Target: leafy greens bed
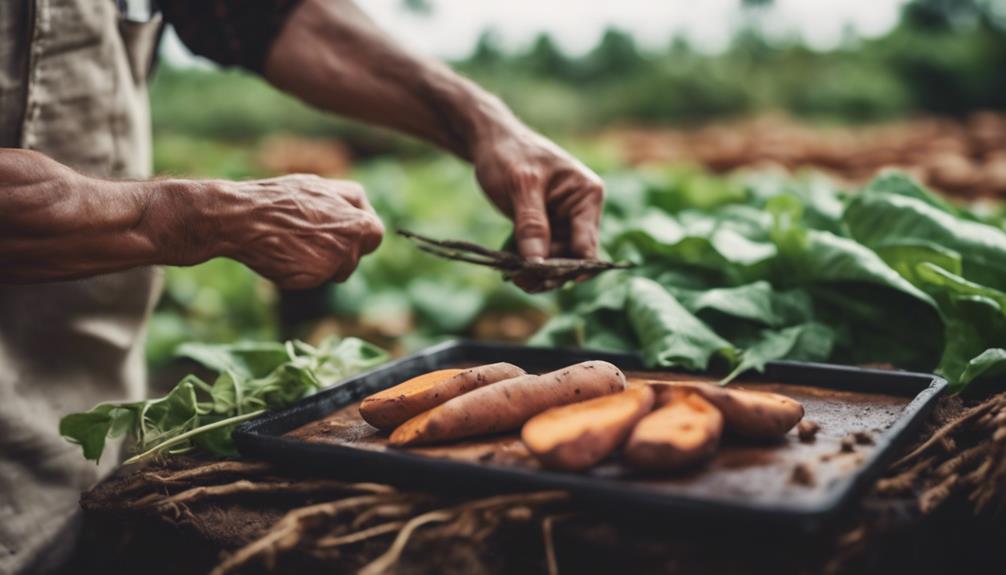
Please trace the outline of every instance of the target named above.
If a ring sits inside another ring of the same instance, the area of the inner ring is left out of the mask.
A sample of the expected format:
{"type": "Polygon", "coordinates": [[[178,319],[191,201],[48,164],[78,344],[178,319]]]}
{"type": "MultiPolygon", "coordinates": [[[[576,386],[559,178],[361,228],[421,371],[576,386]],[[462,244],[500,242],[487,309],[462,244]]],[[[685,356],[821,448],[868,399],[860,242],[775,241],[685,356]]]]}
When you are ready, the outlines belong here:
{"type": "Polygon", "coordinates": [[[224,345],[186,344],[179,348],[178,354],[192,359],[219,374],[211,384],[194,375],[186,376],[164,397],[135,402],[101,404],[87,412],[68,415],[60,421],[60,433],[70,441],[80,444],[87,459],[98,460],[103,452],[107,439],[129,434],[136,439],[140,453],[126,462],[132,462],[160,452],[178,453],[198,448],[222,455],[237,455],[230,438],[235,424],[262,414],[265,410],[285,407],[318,390],[384,362],[389,357],[383,350],[356,338],[328,338],[315,347],[300,341],[278,342],[248,342],[224,345]]]}
{"type": "Polygon", "coordinates": [[[903,174],[884,173],[859,192],[843,193],[827,180],[811,177],[793,180],[770,175],[750,176],[745,180],[707,181],[704,186],[680,177],[630,176],[609,179],[610,199],[602,233],[603,245],[613,259],[634,261],[638,266],[564,289],[558,296],[561,311],[532,338],[531,343],[617,350],[641,350],[649,365],[704,370],[714,363],[732,369],[726,381],[748,369],[761,369],[767,360],[788,359],[856,364],[890,363],[903,368],[939,372],[959,391],[979,377],[1006,372],[1006,233],[971,212],[946,203],[903,174]]]}

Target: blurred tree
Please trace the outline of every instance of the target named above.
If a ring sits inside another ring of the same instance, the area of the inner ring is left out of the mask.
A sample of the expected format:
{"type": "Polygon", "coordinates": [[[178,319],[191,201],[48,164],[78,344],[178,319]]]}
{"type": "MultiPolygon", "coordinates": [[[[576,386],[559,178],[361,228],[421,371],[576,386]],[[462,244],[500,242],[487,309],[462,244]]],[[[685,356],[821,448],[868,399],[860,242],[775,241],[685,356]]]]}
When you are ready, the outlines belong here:
{"type": "Polygon", "coordinates": [[[913,0],[903,7],[902,18],[903,23],[910,27],[927,30],[947,30],[958,25],[973,24],[981,13],[986,10],[986,3],[976,0],[913,0]]]}
{"type": "Polygon", "coordinates": [[[646,64],[647,60],[639,51],[633,37],[630,33],[610,26],[603,35],[599,43],[583,60],[581,65],[583,77],[589,80],[595,80],[613,77],[622,77],[637,72],[646,64]]]}
{"type": "Polygon", "coordinates": [[[498,32],[494,29],[490,28],[485,30],[481,33],[471,54],[465,62],[465,65],[471,67],[482,68],[495,66],[504,60],[504,55],[500,45],[498,32]]]}
{"type": "Polygon", "coordinates": [[[913,0],[904,7],[900,25],[888,36],[876,42],[874,51],[883,58],[891,71],[908,89],[913,96],[915,108],[947,115],[964,115],[977,108],[1006,109],[1006,29],[998,25],[992,2],[976,0],[913,0]]]}
{"type": "Polygon", "coordinates": [[[567,77],[572,68],[571,62],[553,40],[549,34],[543,32],[538,34],[529,51],[517,59],[517,65],[525,71],[529,73],[552,78],[567,77]]]}
{"type": "Polygon", "coordinates": [[[402,0],[402,5],[405,10],[418,15],[427,16],[432,14],[434,9],[433,6],[429,0],[402,0]]]}

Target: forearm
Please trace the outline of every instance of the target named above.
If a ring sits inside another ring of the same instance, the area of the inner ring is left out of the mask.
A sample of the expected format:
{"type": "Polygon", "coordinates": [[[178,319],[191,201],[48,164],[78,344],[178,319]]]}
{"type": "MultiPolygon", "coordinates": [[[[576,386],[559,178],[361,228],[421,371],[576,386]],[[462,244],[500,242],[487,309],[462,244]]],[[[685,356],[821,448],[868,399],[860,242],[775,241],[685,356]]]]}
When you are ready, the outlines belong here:
{"type": "Polygon", "coordinates": [[[215,183],[172,180],[137,182],[100,180],[83,176],[36,152],[8,149],[0,151],[0,283],[28,283],[74,279],[146,265],[163,264],[191,264],[211,258],[214,244],[208,240],[213,228],[192,216],[208,198],[204,188],[213,187],[215,183]]]}
{"type": "Polygon", "coordinates": [[[386,35],[350,0],[305,0],[295,11],[272,47],[266,63],[266,77],[273,84],[320,108],[415,135],[451,151],[462,158],[471,159],[477,144],[526,129],[500,100],[438,62],[411,54],[386,35]]]}

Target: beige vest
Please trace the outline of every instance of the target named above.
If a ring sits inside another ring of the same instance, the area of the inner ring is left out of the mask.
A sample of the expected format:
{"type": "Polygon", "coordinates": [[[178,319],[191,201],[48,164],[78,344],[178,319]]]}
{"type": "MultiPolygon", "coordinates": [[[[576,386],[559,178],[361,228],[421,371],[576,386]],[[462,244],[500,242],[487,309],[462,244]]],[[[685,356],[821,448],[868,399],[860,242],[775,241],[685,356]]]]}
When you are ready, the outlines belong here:
{"type": "MultiPolygon", "coordinates": [[[[160,284],[157,270],[144,268],[84,280],[23,286],[0,286],[0,574],[16,573],[56,557],[47,548],[55,537],[67,538],[67,526],[76,511],[79,495],[117,462],[117,450],[106,451],[99,467],[83,460],[79,447],[68,444],[58,435],[58,420],[67,413],[85,410],[102,401],[140,398],[145,386],[143,339],[145,324],[160,284]]],[[[105,178],[146,178],[150,172],[150,142],[145,80],[159,22],[135,23],[123,21],[113,0],[0,0],[0,145],[35,149],[81,172],[105,178]]]]}

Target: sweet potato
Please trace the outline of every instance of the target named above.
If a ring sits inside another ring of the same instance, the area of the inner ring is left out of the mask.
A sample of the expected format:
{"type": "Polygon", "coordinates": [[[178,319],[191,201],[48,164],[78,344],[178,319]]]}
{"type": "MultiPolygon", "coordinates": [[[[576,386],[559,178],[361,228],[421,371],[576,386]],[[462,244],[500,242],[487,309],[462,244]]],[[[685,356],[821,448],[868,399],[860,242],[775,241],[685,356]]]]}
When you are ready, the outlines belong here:
{"type": "Polygon", "coordinates": [[[360,406],[360,415],[370,424],[381,429],[392,429],[419,414],[469,391],[495,382],[525,374],[524,370],[512,364],[500,362],[466,369],[447,369],[430,372],[411,379],[396,386],[383,390],[364,399],[360,406]]]}
{"type": "Polygon", "coordinates": [[[658,405],[663,404],[664,395],[674,389],[688,389],[698,393],[721,411],[727,430],[739,436],[760,440],[770,439],[783,436],[801,420],[804,414],[804,408],[799,402],[783,395],[769,392],[725,388],[710,384],[694,382],[652,382],[658,386],[663,386],[664,390],[658,389],[658,405]]]}
{"type": "Polygon", "coordinates": [[[621,445],[635,424],[651,410],[655,396],[651,388],[643,386],[581,402],[550,409],[531,418],[522,428],[522,440],[531,453],[547,468],[571,471],[584,470],[598,463],[621,445]]]}
{"type": "Polygon", "coordinates": [[[390,436],[390,445],[401,446],[433,443],[517,429],[530,418],[550,408],[625,390],[625,375],[612,364],[601,361],[588,361],[542,375],[525,375],[505,380],[471,391],[448,401],[403,423],[390,436]]]}
{"type": "Polygon", "coordinates": [[[704,461],[713,455],[718,447],[723,428],[723,416],[714,406],[697,393],[690,390],[670,388],[670,401],[641,419],[632,431],[623,450],[623,456],[628,464],[639,469],[669,471],[690,467],[704,461]]]}

